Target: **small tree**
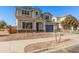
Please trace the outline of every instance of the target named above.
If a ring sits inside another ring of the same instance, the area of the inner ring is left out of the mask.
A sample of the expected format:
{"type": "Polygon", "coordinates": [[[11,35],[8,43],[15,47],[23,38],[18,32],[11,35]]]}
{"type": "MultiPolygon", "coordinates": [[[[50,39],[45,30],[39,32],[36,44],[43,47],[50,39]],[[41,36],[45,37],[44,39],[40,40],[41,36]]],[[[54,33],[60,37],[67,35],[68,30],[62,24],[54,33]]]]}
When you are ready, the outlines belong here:
{"type": "Polygon", "coordinates": [[[0,28],[2,28],[8,24],[4,21],[1,21],[0,24],[0,28]]]}

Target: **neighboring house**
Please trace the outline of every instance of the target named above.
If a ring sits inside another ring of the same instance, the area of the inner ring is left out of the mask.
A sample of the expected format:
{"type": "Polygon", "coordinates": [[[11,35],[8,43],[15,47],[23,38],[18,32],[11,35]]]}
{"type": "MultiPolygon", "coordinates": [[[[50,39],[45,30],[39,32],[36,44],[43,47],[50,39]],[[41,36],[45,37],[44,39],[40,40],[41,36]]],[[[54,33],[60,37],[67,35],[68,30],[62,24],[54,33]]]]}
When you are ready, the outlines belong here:
{"type": "MultiPolygon", "coordinates": [[[[67,16],[68,15],[60,17],[56,17],[57,19],[57,21],[56,21],[58,24],[58,28],[62,31],[64,31],[65,30],[62,25],[61,22],[65,20],[67,16]]],[[[72,25],[71,30],[72,32],[74,29],[72,25]]],[[[66,30],[67,30],[67,29],[66,28],[66,30]]]]}
{"type": "Polygon", "coordinates": [[[61,24],[62,21],[65,20],[66,16],[61,16],[63,17],[55,17],[57,18],[58,28],[63,31],[64,29],[62,25],[61,24]]]}
{"type": "Polygon", "coordinates": [[[20,32],[25,31],[23,32],[27,31],[28,33],[30,31],[41,32],[39,31],[44,32],[51,32],[58,29],[57,28],[58,24],[57,26],[58,23],[56,23],[57,18],[55,17],[50,13],[46,12],[47,13],[42,13],[42,11],[41,10],[36,8],[22,7],[23,8],[19,7],[21,8],[17,7],[16,10],[16,19],[17,31],[20,32]]]}

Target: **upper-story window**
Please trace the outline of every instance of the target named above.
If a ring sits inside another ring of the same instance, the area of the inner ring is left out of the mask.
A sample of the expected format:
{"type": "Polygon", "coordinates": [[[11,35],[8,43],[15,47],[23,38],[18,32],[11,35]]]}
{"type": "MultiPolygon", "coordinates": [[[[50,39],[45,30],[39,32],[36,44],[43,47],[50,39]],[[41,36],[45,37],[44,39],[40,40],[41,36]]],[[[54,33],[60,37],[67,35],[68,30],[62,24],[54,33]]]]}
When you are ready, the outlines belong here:
{"type": "Polygon", "coordinates": [[[38,15],[38,12],[35,12],[36,15],[38,15]]]}
{"type": "Polygon", "coordinates": [[[49,19],[49,16],[45,16],[45,19],[49,19]]]}
{"type": "Polygon", "coordinates": [[[53,22],[55,22],[55,19],[53,19],[53,22]]]}
{"type": "Polygon", "coordinates": [[[22,14],[25,14],[25,10],[22,10],[22,14]]]}
{"type": "Polygon", "coordinates": [[[22,14],[27,15],[29,15],[29,11],[23,10],[22,9],[22,14]]]}
{"type": "Polygon", "coordinates": [[[26,11],[26,15],[29,15],[29,11],[26,11]]]}

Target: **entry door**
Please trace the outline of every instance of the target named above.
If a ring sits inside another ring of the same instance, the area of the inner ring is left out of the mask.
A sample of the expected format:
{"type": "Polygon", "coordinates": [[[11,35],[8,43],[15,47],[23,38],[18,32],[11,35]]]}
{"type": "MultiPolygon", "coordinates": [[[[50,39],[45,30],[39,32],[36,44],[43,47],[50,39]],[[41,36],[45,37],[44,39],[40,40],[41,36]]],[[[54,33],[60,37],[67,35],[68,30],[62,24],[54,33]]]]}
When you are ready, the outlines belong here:
{"type": "Polygon", "coordinates": [[[36,29],[38,33],[39,30],[39,23],[36,23],[36,29]]]}

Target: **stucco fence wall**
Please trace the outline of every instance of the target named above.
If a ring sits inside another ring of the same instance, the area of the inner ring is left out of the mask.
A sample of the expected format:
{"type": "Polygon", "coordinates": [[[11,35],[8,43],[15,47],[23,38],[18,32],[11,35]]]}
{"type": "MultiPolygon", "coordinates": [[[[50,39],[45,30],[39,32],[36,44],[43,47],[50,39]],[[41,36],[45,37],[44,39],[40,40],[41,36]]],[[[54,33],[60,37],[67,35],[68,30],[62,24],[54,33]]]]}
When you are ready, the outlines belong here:
{"type": "Polygon", "coordinates": [[[0,53],[21,53],[25,52],[24,49],[24,47],[28,45],[33,43],[42,42],[51,41],[53,39],[49,38],[38,38],[40,39],[36,39],[24,40],[20,40],[10,41],[6,41],[0,42],[0,53]],[[48,39],[49,39],[49,40],[48,41],[48,39]]]}

